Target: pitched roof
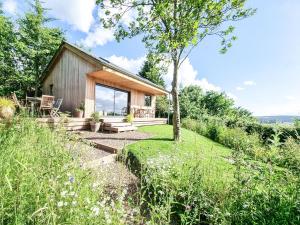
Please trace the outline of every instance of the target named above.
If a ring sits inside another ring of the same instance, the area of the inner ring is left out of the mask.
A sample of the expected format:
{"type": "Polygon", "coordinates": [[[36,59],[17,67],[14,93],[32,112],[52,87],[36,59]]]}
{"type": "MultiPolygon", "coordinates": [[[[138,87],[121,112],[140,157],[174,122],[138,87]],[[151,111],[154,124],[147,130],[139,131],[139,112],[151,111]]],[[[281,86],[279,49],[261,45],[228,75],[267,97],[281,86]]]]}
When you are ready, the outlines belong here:
{"type": "Polygon", "coordinates": [[[70,49],[71,50],[76,53],[80,53],[83,57],[92,61],[96,64],[100,64],[119,72],[125,75],[152,86],[161,90],[167,93],[169,93],[169,91],[154,83],[149,80],[142,77],[138,75],[124,69],[120,67],[101,57],[94,56],[94,55],[66,41],[63,41],[56,52],[47,66],[43,72],[41,78],[41,82],[42,82],[46,79],[55,63],[56,59],[60,56],[64,48],[70,49]]]}

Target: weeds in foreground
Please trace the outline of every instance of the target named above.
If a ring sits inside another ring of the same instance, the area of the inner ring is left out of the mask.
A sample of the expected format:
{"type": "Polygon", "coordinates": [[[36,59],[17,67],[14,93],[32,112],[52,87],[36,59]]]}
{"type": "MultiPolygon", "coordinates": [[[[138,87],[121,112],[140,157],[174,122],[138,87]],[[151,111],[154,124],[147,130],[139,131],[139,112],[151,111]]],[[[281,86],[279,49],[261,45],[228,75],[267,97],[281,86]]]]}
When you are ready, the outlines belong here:
{"type": "Polygon", "coordinates": [[[82,169],[79,163],[71,157],[70,151],[73,151],[73,147],[65,131],[58,130],[51,130],[46,127],[42,127],[31,119],[18,117],[8,125],[0,128],[0,177],[0,224],[94,224],[124,224],[128,215],[124,209],[126,190],[117,190],[117,198],[113,198],[104,192],[105,188],[94,181],[91,171],[82,169]]]}

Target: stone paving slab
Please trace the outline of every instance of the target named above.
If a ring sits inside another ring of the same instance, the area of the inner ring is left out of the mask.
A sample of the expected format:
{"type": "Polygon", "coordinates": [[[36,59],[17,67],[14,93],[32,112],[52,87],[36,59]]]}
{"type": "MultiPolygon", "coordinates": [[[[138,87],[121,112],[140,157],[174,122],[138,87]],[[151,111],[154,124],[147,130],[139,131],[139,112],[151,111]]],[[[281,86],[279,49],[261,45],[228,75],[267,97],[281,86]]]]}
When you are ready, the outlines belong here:
{"type": "Polygon", "coordinates": [[[138,141],[148,139],[154,136],[152,134],[136,131],[125,132],[119,133],[110,133],[96,132],[96,133],[88,131],[80,131],[79,133],[80,137],[94,144],[100,149],[106,150],[112,153],[116,153],[119,151],[117,150],[122,150],[126,145],[134,143],[138,141]]]}

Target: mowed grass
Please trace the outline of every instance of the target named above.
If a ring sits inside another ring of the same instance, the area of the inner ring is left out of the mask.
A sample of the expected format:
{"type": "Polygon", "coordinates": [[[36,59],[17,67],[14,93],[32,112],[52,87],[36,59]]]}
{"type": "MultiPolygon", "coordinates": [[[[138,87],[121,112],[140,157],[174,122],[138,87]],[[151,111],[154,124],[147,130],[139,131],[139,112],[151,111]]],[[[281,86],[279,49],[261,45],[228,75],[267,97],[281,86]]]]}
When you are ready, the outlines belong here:
{"type": "Polygon", "coordinates": [[[213,141],[194,132],[182,128],[182,141],[176,145],[172,139],[172,126],[168,125],[156,125],[154,126],[139,127],[139,131],[153,134],[152,138],[134,143],[127,147],[128,153],[133,155],[140,165],[144,165],[147,161],[164,156],[171,156],[178,157],[178,159],[187,163],[191,163],[191,161],[198,161],[203,172],[203,181],[209,186],[219,189],[227,189],[233,179],[234,167],[231,162],[231,150],[213,141]]]}

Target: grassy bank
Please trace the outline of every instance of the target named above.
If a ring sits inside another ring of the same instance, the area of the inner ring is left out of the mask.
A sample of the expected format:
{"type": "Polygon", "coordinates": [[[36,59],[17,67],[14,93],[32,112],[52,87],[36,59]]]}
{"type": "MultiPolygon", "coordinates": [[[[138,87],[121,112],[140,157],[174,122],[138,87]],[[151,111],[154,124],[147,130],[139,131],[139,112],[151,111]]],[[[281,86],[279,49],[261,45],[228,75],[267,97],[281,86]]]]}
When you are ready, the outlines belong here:
{"type": "Polygon", "coordinates": [[[140,128],[140,131],[153,133],[153,138],[130,145],[127,150],[127,158],[131,167],[138,170],[141,181],[141,204],[146,215],[150,218],[151,224],[283,224],[298,224],[300,220],[298,216],[300,211],[299,202],[299,178],[289,170],[258,161],[251,160],[241,151],[233,151],[194,132],[182,128],[182,142],[176,145],[171,141],[172,135],[172,127],[166,125],[140,128]]]}

